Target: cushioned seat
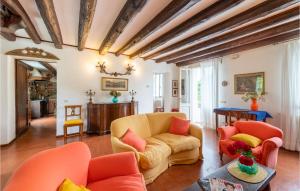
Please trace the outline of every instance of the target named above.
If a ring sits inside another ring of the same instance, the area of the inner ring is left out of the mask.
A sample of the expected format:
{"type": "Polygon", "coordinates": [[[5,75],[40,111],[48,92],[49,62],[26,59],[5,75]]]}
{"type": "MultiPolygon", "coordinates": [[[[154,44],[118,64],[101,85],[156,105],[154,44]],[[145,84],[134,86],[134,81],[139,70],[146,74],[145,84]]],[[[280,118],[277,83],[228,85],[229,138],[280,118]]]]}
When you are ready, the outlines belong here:
{"type": "Polygon", "coordinates": [[[59,147],[43,151],[34,155],[24,162],[11,177],[4,189],[4,191],[55,191],[59,190],[60,186],[65,179],[69,179],[77,185],[87,187],[92,191],[147,191],[142,174],[141,174],[137,165],[137,161],[133,152],[126,152],[102,156],[91,158],[91,154],[87,145],[82,142],[75,142],[59,147]]]}
{"type": "Polygon", "coordinates": [[[68,120],[64,121],[64,125],[72,125],[81,124],[84,122],[80,119],[71,119],[73,120],[68,120]]]}
{"type": "Polygon", "coordinates": [[[119,190],[126,191],[137,191],[146,190],[145,186],[143,182],[143,178],[142,174],[133,174],[135,175],[124,176],[120,176],[114,177],[99,181],[88,184],[87,187],[89,189],[92,191],[115,191],[119,190]]]}
{"type": "Polygon", "coordinates": [[[218,132],[220,140],[219,141],[219,149],[220,159],[222,160],[223,153],[233,159],[238,157],[238,154],[233,155],[228,152],[228,146],[233,143],[232,136],[239,134],[245,134],[253,136],[261,140],[261,144],[251,149],[256,161],[261,164],[271,168],[275,168],[276,166],[279,148],[282,146],[282,140],[283,134],[282,130],[276,127],[271,125],[264,122],[256,121],[237,121],[232,125],[234,126],[219,127],[218,132]]]}
{"type": "Polygon", "coordinates": [[[178,153],[184,151],[192,150],[200,147],[200,140],[192,136],[187,136],[177,135],[169,133],[165,133],[154,136],[154,137],[166,143],[171,149],[173,154],[176,153],[178,153]]]}
{"type": "Polygon", "coordinates": [[[134,115],[125,117],[114,120],[111,124],[111,141],[113,152],[120,152],[133,151],[138,162],[141,172],[143,173],[146,184],[148,184],[152,182],[169,167],[176,164],[194,164],[197,160],[202,159],[202,131],[200,126],[196,124],[189,124],[187,136],[171,134],[169,132],[173,117],[184,119],[186,119],[185,113],[174,112],[170,113],[164,112],[156,113],[134,115]],[[146,141],[145,151],[140,152],[133,146],[122,141],[123,136],[130,129],[138,136],[146,141]]]}
{"type": "Polygon", "coordinates": [[[159,164],[166,158],[171,154],[171,150],[169,146],[165,143],[155,138],[151,137],[150,137],[146,139],[146,141],[147,143],[145,151],[141,153],[139,153],[140,157],[140,159],[139,163],[140,167],[144,169],[145,170],[153,168],[159,164]]]}

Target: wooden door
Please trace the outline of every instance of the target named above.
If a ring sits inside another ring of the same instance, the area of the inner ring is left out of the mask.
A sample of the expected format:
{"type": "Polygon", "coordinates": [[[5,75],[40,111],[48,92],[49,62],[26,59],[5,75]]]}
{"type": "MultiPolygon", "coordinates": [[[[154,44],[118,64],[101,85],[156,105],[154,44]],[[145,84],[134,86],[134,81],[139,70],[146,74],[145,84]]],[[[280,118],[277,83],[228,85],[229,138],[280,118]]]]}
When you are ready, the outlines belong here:
{"type": "Polygon", "coordinates": [[[16,82],[15,86],[16,90],[16,136],[18,136],[26,130],[27,130],[28,126],[28,107],[29,109],[28,102],[28,82],[27,67],[21,63],[17,61],[16,62],[15,66],[16,82]]]}

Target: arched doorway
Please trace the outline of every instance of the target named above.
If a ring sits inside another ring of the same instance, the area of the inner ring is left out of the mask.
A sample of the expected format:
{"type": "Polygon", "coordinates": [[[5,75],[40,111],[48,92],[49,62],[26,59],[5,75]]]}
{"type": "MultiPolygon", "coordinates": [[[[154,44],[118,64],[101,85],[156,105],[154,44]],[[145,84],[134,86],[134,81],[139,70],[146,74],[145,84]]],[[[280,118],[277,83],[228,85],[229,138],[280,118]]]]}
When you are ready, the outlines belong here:
{"type": "Polygon", "coordinates": [[[21,137],[29,141],[42,139],[45,137],[56,137],[56,91],[57,87],[56,82],[57,75],[56,68],[58,58],[54,55],[41,49],[33,48],[26,48],[22,49],[16,49],[8,52],[5,54],[13,57],[13,61],[15,72],[15,138],[21,137]]]}

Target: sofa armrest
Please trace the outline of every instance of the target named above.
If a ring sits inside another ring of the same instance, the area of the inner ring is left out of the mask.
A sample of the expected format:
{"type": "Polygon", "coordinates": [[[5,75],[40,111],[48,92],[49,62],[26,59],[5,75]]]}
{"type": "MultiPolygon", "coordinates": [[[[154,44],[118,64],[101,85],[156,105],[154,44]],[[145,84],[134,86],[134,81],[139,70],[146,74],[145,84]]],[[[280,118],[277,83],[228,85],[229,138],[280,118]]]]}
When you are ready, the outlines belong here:
{"type": "Polygon", "coordinates": [[[274,137],[267,139],[264,141],[263,142],[262,147],[266,149],[269,148],[278,148],[282,146],[283,142],[281,138],[277,137],[274,137]]]}
{"type": "Polygon", "coordinates": [[[199,159],[203,159],[202,146],[203,148],[203,136],[202,129],[198,124],[192,123],[190,125],[190,135],[192,135],[194,137],[199,139],[200,141],[199,157],[199,159]]]}
{"type": "Polygon", "coordinates": [[[262,145],[262,150],[261,163],[271,168],[273,168],[275,169],[277,162],[279,148],[282,146],[283,142],[281,138],[277,137],[272,137],[272,138],[264,140],[263,144],[262,145]]]}
{"type": "Polygon", "coordinates": [[[126,152],[122,153],[117,153],[98,157],[91,159],[89,164],[88,173],[88,183],[89,183],[117,176],[123,176],[140,173],[137,164],[136,159],[133,152],[126,152]]]}
{"type": "Polygon", "coordinates": [[[221,127],[218,127],[217,130],[220,137],[220,141],[221,140],[229,139],[232,136],[238,133],[238,129],[236,127],[232,126],[225,126],[221,127]]]}
{"type": "Polygon", "coordinates": [[[112,135],[111,140],[112,148],[114,153],[127,152],[134,152],[135,155],[138,162],[140,159],[140,157],[137,150],[133,147],[124,143],[119,139],[117,137],[113,137],[112,135]]]}

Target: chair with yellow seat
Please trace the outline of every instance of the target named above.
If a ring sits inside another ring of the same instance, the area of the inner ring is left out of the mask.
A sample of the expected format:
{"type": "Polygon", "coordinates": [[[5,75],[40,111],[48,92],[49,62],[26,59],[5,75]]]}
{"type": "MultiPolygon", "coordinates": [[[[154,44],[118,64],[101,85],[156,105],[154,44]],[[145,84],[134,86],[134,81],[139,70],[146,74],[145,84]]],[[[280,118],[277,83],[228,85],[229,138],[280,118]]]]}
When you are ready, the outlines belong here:
{"type": "MultiPolygon", "coordinates": [[[[68,127],[80,126],[79,127],[79,131],[78,136],[79,134],[81,138],[83,134],[83,121],[81,118],[81,114],[82,106],[80,105],[68,105],[66,106],[65,107],[65,113],[64,130],[64,138],[65,140],[68,136],[68,131],[67,133],[68,127]]],[[[74,135],[73,133],[72,135],[74,135]]]]}

